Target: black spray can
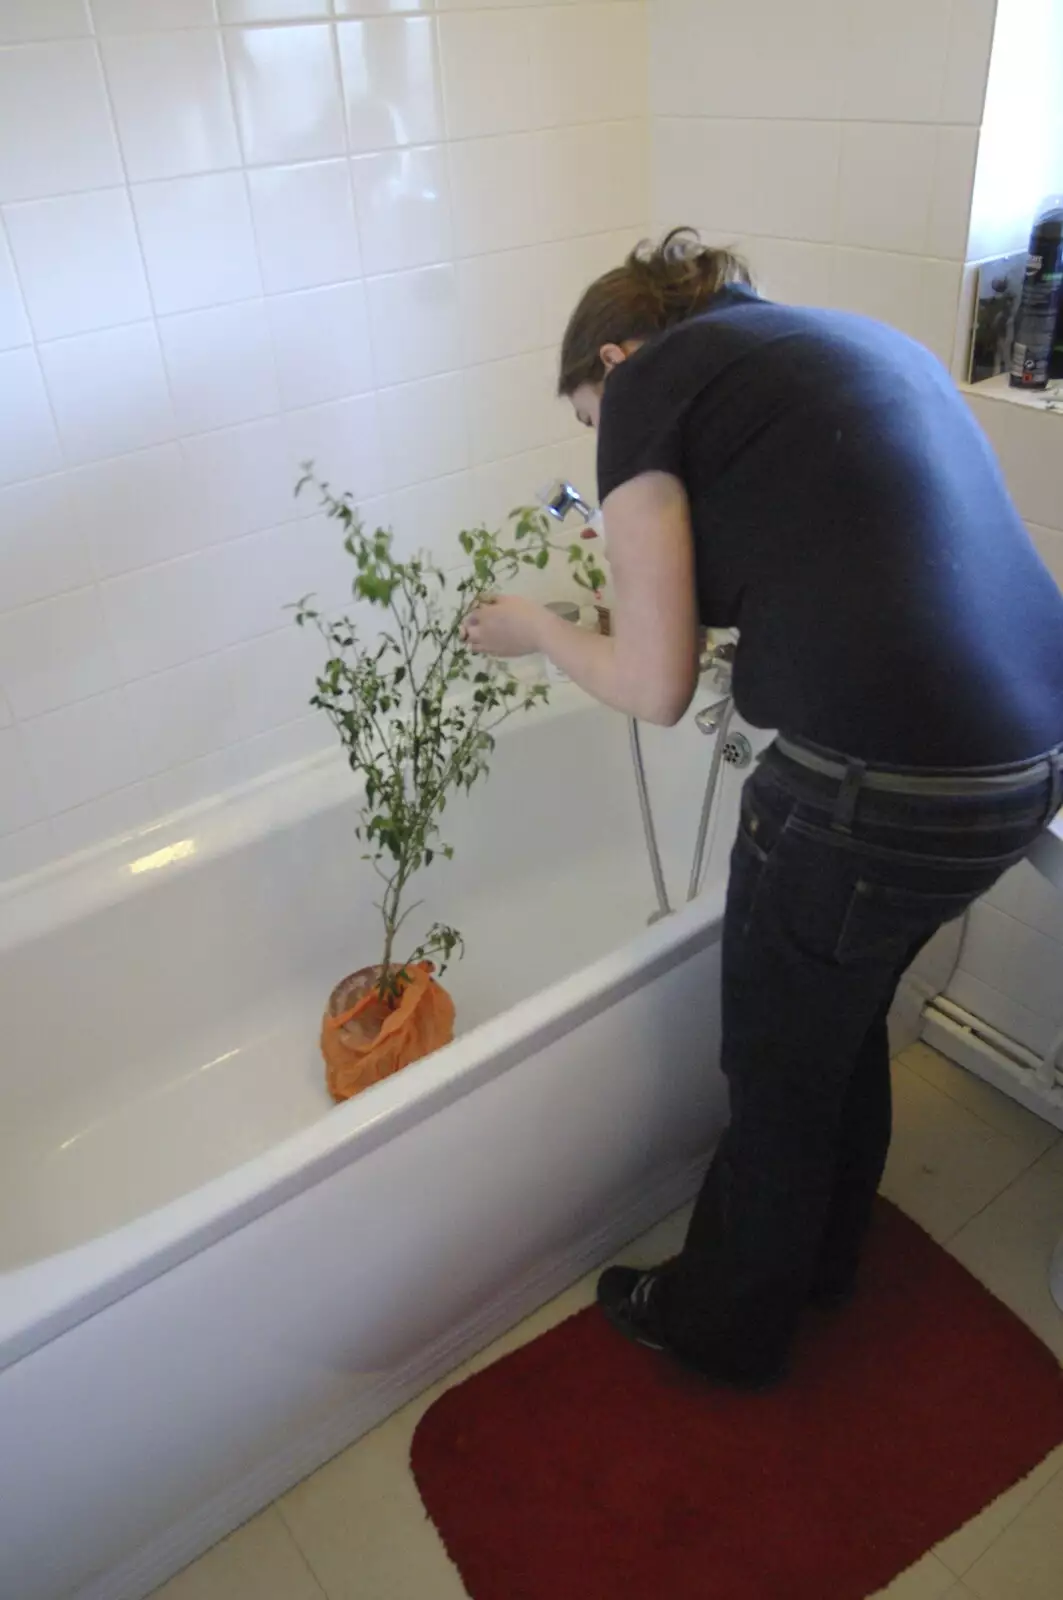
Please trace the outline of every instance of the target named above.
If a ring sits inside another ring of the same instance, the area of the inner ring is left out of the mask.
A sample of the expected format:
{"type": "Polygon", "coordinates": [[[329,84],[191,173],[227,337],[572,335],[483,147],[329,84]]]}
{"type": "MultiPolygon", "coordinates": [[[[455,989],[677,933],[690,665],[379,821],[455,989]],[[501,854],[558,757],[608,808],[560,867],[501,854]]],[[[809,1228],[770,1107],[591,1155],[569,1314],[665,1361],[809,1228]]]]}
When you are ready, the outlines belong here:
{"type": "Polygon", "coordinates": [[[1044,388],[1048,382],[1057,323],[1063,298],[1063,194],[1045,200],[1039,211],[1032,231],[1011,359],[1010,384],[1015,387],[1044,388]]]}

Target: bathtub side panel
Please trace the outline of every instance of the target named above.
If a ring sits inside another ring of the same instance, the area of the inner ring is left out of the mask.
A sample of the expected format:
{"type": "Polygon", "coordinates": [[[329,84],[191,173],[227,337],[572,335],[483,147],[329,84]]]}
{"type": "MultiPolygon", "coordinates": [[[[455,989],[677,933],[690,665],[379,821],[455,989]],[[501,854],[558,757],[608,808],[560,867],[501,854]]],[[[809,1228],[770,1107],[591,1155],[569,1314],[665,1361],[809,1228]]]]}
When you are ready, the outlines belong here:
{"type": "Polygon", "coordinates": [[[5,1451],[7,1481],[0,1492],[0,1593],[24,1600],[64,1600],[147,1545],[376,1383],[414,1361],[426,1348],[539,1265],[565,1258],[633,1194],[708,1149],[725,1119],[725,1095],[718,1067],[718,948],[714,945],[637,991],[538,1054],[53,1341],[0,1375],[0,1437],[19,1440],[18,1452],[5,1451]]]}

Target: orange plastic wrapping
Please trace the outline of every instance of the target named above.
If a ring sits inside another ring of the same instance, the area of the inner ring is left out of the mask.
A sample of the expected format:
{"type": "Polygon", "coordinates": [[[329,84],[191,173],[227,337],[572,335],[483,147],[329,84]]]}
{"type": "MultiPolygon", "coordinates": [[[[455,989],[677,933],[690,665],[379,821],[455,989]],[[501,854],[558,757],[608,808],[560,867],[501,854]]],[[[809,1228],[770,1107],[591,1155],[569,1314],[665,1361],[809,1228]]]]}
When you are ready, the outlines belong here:
{"type": "Polygon", "coordinates": [[[377,990],[380,968],[365,968],[345,979],[332,993],[323,1022],[321,1040],[328,1089],[335,1100],[342,1101],[452,1041],[456,1008],[449,994],[432,978],[432,964],[422,963],[405,968],[405,977],[398,979],[399,995],[394,1005],[381,1000],[377,990]]]}

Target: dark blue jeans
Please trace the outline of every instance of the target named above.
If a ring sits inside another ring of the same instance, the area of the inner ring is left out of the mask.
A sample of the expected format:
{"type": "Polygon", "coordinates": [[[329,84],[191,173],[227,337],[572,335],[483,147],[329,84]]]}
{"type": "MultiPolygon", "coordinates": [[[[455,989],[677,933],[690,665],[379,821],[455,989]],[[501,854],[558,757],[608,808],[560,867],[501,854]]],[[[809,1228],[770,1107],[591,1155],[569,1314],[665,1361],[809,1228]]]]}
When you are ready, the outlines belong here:
{"type": "Polygon", "coordinates": [[[845,1293],[853,1284],[891,1138],[891,1100],[887,1016],[903,973],[939,927],[960,915],[1031,848],[1058,804],[1059,773],[1004,795],[919,799],[864,789],[845,798],[837,781],[811,773],[772,749],[746,785],[729,886],[723,940],[723,1068],[730,1091],[730,1120],[696,1204],[684,1249],[662,1280],[661,1310],[668,1339],[678,1350],[722,1373],[748,1380],[770,1375],[784,1365],[804,1306],[816,1292],[845,1293]]]}

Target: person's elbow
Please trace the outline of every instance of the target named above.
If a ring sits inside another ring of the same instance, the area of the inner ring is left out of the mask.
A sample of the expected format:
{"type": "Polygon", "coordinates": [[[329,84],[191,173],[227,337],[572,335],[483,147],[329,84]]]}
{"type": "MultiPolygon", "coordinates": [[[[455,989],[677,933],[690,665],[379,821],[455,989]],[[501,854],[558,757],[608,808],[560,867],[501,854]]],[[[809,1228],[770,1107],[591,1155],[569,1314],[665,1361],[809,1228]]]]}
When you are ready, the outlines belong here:
{"type": "Polygon", "coordinates": [[[640,706],[632,712],[638,720],[661,727],[674,728],[687,713],[694,697],[696,683],[692,680],[659,686],[654,689],[649,689],[639,696],[640,706]]]}

